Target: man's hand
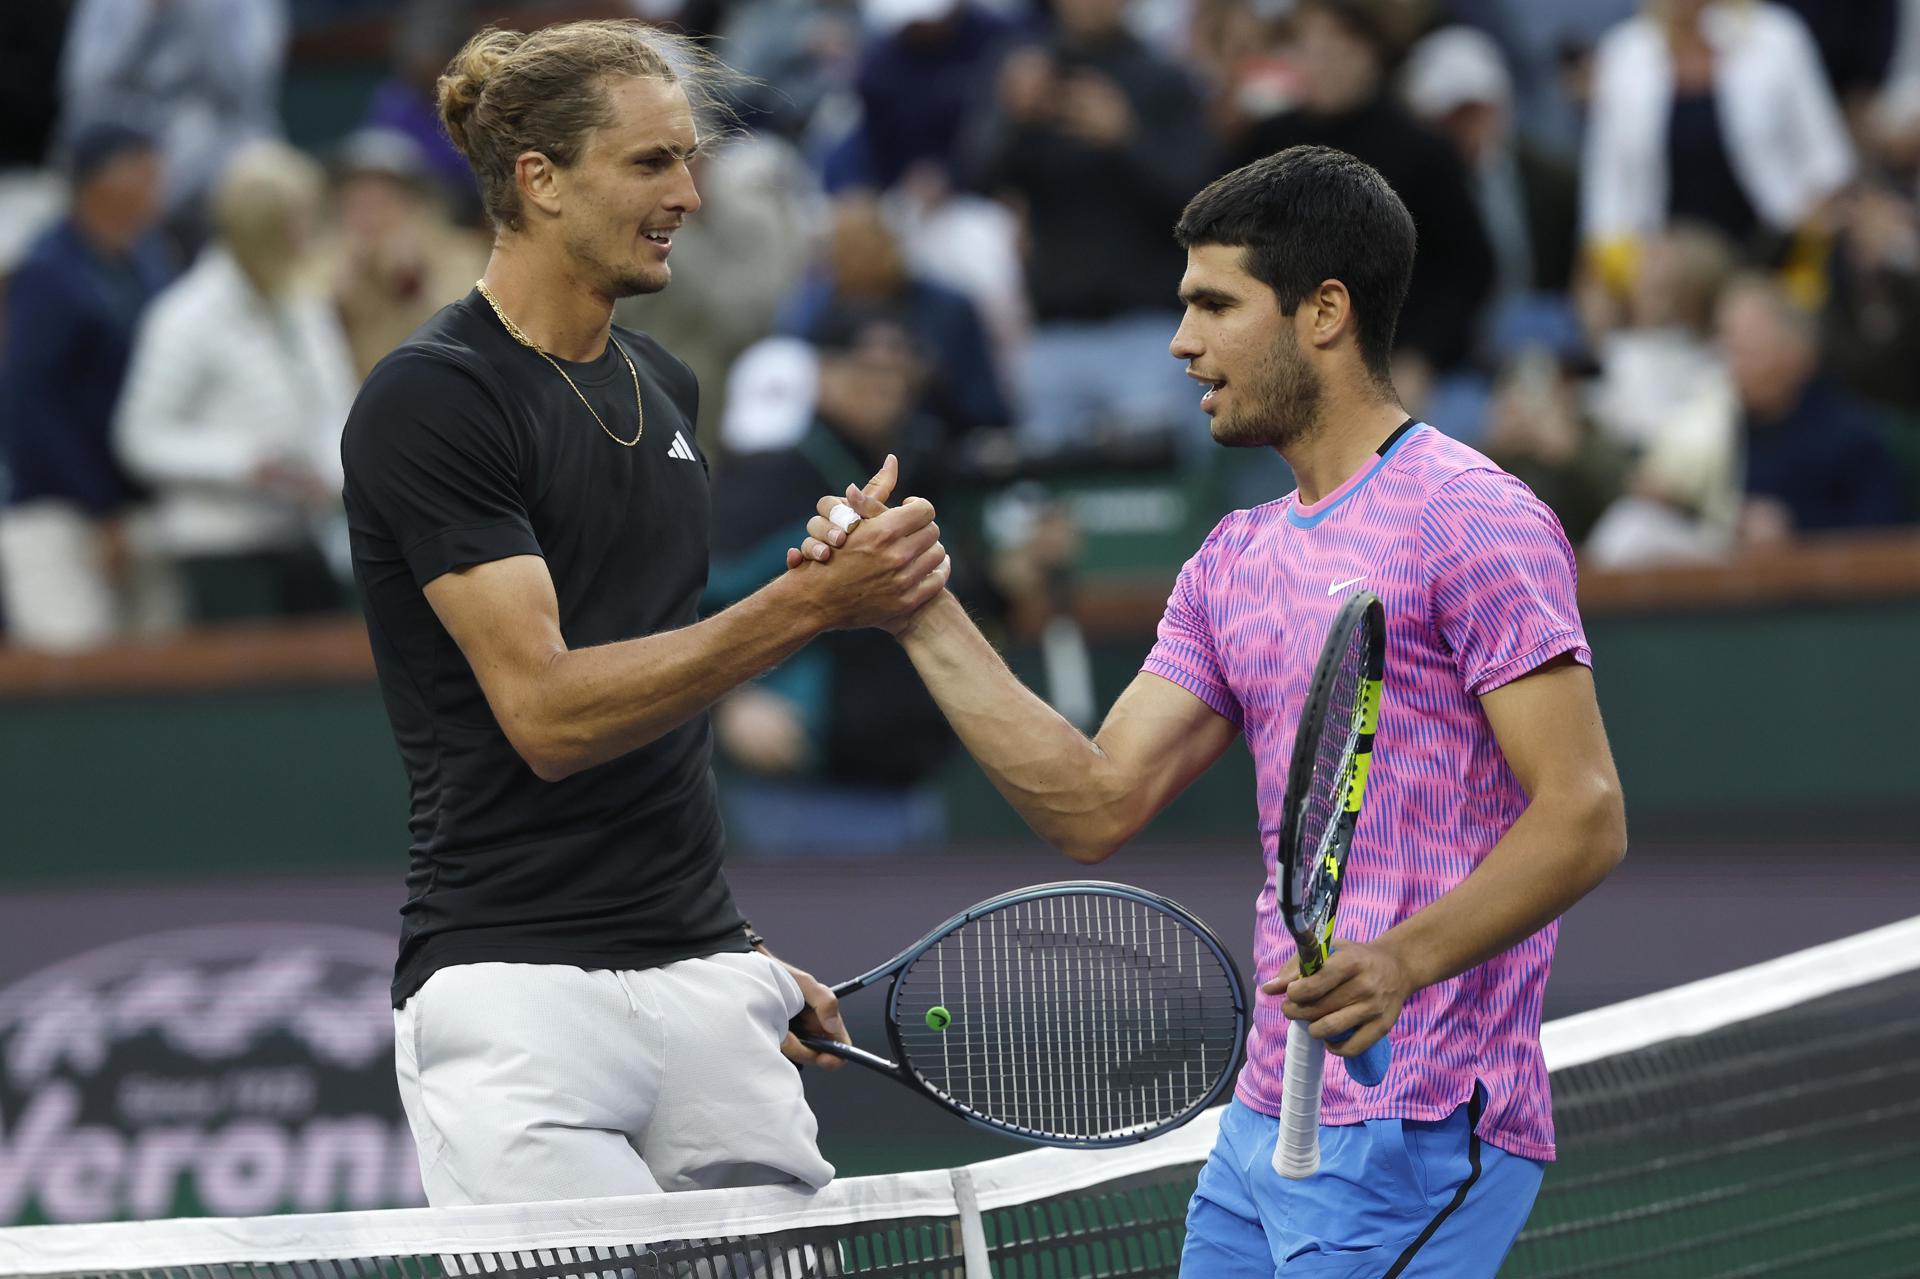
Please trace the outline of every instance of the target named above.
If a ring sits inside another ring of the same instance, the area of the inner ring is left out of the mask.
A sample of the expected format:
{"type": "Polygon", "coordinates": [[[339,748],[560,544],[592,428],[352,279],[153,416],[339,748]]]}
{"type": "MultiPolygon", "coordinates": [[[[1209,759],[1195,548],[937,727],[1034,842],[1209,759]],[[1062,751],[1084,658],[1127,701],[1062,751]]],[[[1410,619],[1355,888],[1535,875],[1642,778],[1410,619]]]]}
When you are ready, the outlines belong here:
{"type": "MultiPolygon", "coordinates": [[[[845,1044],[852,1042],[839,1012],[837,996],[808,972],[779,960],[796,979],[808,1006],[795,1020],[796,1028],[811,1037],[826,1038],[845,1044]]],[[[789,1032],[782,1045],[782,1053],[798,1065],[813,1065],[829,1070],[839,1069],[846,1061],[832,1054],[816,1052],[804,1046],[796,1033],[789,1032]]]]}
{"type": "MultiPolygon", "coordinates": [[[[864,488],[849,486],[846,498],[821,499],[821,516],[808,527],[833,527],[824,512],[843,500],[862,516],[861,537],[836,559],[827,555],[804,557],[793,548],[787,554],[788,570],[803,569],[823,612],[824,629],[849,629],[872,626],[892,629],[942,593],[952,568],[941,542],[931,503],[911,497],[895,509],[884,505],[898,478],[898,461],[892,454],[864,488]]],[[[848,539],[842,534],[837,545],[845,545],[848,539]]]]}
{"type": "Polygon", "coordinates": [[[877,473],[861,488],[849,487],[845,495],[829,495],[818,500],[816,516],[807,525],[809,535],[800,548],[788,548],[785,563],[790,571],[809,561],[827,564],[832,558],[833,549],[844,546],[848,539],[848,532],[832,522],[829,513],[835,505],[849,505],[862,519],[885,512],[898,477],[897,457],[890,453],[877,473]]]}
{"type": "Polygon", "coordinates": [[[1390,1032],[1412,990],[1411,975],[1389,945],[1340,941],[1321,969],[1309,978],[1300,978],[1297,956],[1273,979],[1263,984],[1260,991],[1270,996],[1285,994],[1281,1012],[1290,1020],[1306,1021],[1313,1037],[1325,1041],[1351,1030],[1351,1036],[1338,1044],[1328,1042],[1328,1050],[1342,1057],[1356,1057],[1390,1032]]]}
{"type": "Polygon", "coordinates": [[[850,486],[844,496],[823,496],[809,525],[805,549],[789,548],[786,559],[789,571],[804,569],[846,576],[826,579],[835,601],[829,628],[880,627],[896,634],[917,612],[943,592],[951,572],[951,562],[939,541],[931,504],[920,498],[909,498],[896,509],[885,505],[897,480],[897,459],[892,454],[865,487],[850,486]],[[855,529],[857,540],[831,521],[829,511],[844,503],[862,518],[855,529]],[[835,548],[847,548],[837,559],[832,553],[835,548]]]}

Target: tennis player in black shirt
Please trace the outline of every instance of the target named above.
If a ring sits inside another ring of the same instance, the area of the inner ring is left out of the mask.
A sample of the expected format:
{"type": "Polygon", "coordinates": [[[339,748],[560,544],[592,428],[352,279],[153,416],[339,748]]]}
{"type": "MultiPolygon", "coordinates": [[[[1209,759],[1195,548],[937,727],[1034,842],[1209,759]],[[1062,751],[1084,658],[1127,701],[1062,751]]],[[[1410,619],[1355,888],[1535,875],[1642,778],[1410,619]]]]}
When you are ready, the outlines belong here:
{"type": "MultiPolygon", "coordinates": [[[[476,35],[439,81],[440,113],[477,175],[497,237],[485,278],[373,369],[350,415],[343,446],[353,555],[385,702],[411,786],[411,864],[394,992],[399,1080],[431,1203],[507,1202],[794,1181],[818,1185],[831,1178],[791,1060],[816,1060],[787,1031],[795,1014],[844,1039],[831,993],[755,944],[724,880],[706,708],[827,629],[902,620],[944,587],[948,565],[928,504],[909,500],[819,571],[789,575],[705,622],[695,612],[708,568],[708,474],[693,438],[698,389],[688,368],[649,336],[610,325],[615,299],[667,286],[672,234],[700,205],[688,167],[713,70],[693,45],[637,23],[608,22],[476,35]]],[[[883,499],[893,480],[892,460],[872,486],[883,499]]]]}

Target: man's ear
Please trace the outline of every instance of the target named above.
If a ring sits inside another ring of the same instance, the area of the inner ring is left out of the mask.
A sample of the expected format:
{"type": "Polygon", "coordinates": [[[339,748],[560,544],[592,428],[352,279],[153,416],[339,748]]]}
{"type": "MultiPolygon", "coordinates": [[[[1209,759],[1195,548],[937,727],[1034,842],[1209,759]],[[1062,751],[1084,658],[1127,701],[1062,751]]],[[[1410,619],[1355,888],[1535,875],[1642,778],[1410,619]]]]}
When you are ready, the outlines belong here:
{"type": "Polygon", "coordinates": [[[557,215],[560,207],[560,177],[558,166],[542,153],[534,151],[520,153],[515,162],[516,181],[524,204],[551,216],[557,215]]]}
{"type": "Polygon", "coordinates": [[[1354,320],[1351,296],[1344,284],[1335,278],[1321,282],[1302,302],[1296,313],[1304,321],[1302,339],[1317,349],[1329,349],[1352,331],[1354,320]]]}

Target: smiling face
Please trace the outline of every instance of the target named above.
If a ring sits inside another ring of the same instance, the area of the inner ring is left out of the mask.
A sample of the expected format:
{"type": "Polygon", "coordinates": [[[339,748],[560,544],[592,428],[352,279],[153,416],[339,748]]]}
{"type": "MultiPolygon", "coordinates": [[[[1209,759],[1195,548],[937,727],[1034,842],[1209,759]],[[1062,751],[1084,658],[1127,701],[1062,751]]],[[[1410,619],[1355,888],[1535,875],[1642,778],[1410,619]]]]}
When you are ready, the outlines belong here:
{"type": "Polygon", "coordinates": [[[1282,314],[1273,290],[1246,272],[1242,247],[1198,244],[1189,250],[1187,268],[1179,290],[1186,311],[1169,350],[1188,365],[1188,375],[1206,386],[1200,406],[1210,416],[1213,440],[1228,447],[1287,447],[1308,435],[1315,422],[1322,395],[1321,380],[1302,352],[1293,317],[1282,314]]]}
{"type": "Polygon", "coordinates": [[[563,168],[555,166],[549,176],[552,203],[569,257],[583,279],[612,298],[658,292],[672,279],[668,259],[673,234],[701,204],[688,163],[700,145],[697,127],[685,92],[675,83],[659,79],[619,78],[605,84],[609,121],[588,134],[576,164],[563,168]]]}

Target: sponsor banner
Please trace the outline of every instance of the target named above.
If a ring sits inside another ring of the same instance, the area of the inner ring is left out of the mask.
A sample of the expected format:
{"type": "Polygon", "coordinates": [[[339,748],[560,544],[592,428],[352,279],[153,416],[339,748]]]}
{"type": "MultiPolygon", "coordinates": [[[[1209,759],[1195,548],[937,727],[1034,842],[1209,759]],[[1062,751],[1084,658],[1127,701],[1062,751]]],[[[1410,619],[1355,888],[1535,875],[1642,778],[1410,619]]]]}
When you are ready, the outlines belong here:
{"type": "Polygon", "coordinates": [[[415,1156],[394,1083],[389,985],[394,942],[382,933],[341,924],[264,922],[224,922],[133,934],[23,971],[16,951],[0,994],[0,1225],[79,1222],[181,1215],[242,1215],[408,1206],[424,1203],[415,1156]]]}
{"type": "MultiPolygon", "coordinates": [[[[404,884],[393,876],[225,877],[0,890],[0,1225],[412,1206],[422,1201],[415,1159],[394,1081],[389,990],[404,884]]],[[[742,908],[784,957],[828,981],[859,973],[914,940],[948,913],[1006,890],[1061,875],[1056,864],[1025,847],[884,858],[732,861],[727,877],[742,908]]],[[[803,1072],[826,1156],[846,1175],[954,1165],[1019,1149],[856,1071],[803,1072]]],[[[1112,877],[1167,893],[1212,922],[1237,955],[1249,953],[1258,857],[1205,858],[1183,848],[1160,856],[1134,849],[1112,877]]],[[[884,1045],[883,999],[852,1000],[847,1010],[857,1042],[884,1045]]]]}

